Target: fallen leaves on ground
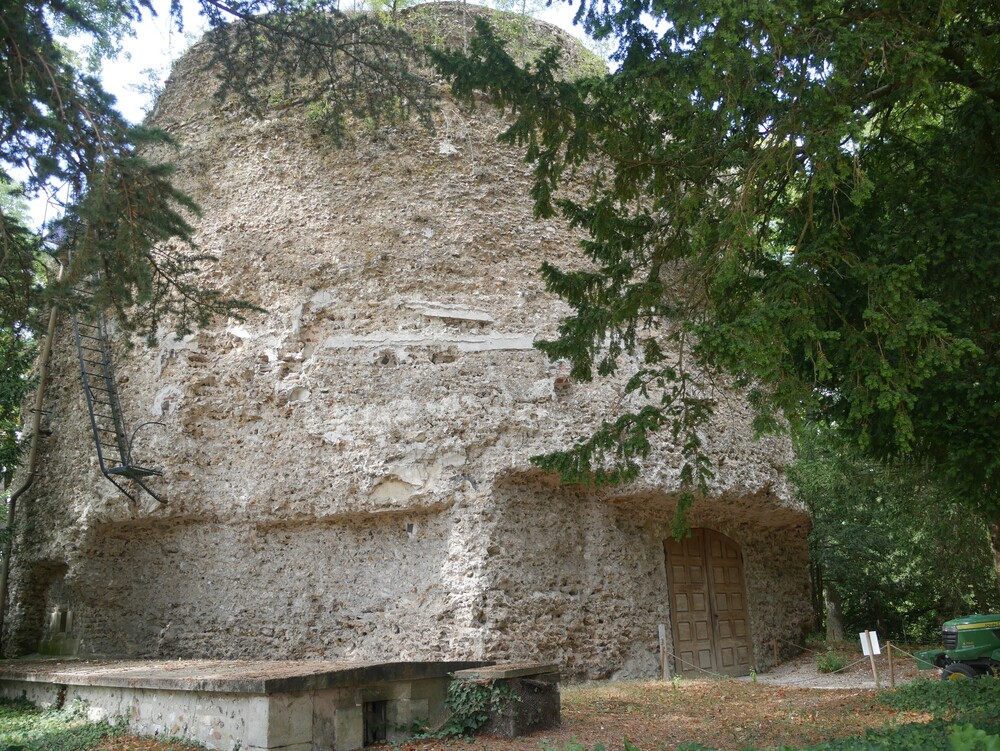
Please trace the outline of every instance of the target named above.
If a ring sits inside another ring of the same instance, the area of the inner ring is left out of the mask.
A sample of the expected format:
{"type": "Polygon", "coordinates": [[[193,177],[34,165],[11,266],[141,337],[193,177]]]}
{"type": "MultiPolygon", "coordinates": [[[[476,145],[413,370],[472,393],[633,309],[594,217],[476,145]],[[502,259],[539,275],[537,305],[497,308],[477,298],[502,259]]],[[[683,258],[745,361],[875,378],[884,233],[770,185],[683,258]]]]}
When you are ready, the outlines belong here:
{"type": "MultiPolygon", "coordinates": [[[[799,747],[835,738],[861,734],[865,729],[928,720],[927,715],[891,711],[876,701],[876,691],[858,688],[827,690],[764,684],[730,679],[708,680],[684,680],[677,687],[668,682],[615,682],[589,683],[562,687],[561,727],[511,740],[488,738],[411,741],[393,747],[398,751],[557,751],[569,747],[575,751],[601,743],[611,751],[623,748],[623,738],[645,751],[671,751],[684,742],[697,742],[720,750],[733,751],[749,746],[766,747],[788,745],[799,747]]],[[[99,751],[189,751],[197,747],[161,740],[125,736],[108,740],[99,751]]]]}
{"type": "Polygon", "coordinates": [[[876,691],[861,689],[825,690],[787,687],[725,679],[719,680],[683,680],[677,688],[666,682],[630,682],[594,683],[562,687],[562,724],[558,729],[543,731],[528,737],[509,740],[487,738],[419,741],[402,745],[402,751],[531,751],[564,749],[567,745],[580,744],[590,749],[599,742],[612,751],[622,748],[624,738],[645,751],[668,751],[685,742],[696,742],[719,749],[734,750],[752,746],[807,745],[829,739],[863,733],[865,729],[930,719],[923,715],[890,711],[876,701],[876,691]]]}

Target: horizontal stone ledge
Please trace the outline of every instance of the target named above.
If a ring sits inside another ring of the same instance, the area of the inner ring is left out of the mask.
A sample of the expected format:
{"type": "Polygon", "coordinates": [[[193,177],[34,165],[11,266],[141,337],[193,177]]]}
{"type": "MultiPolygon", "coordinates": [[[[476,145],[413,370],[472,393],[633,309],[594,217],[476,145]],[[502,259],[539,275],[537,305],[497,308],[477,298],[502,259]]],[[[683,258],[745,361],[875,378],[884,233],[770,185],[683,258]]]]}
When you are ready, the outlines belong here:
{"type": "Polygon", "coordinates": [[[348,334],[329,337],[323,341],[322,347],[326,349],[369,349],[389,346],[394,347],[453,347],[461,352],[474,352],[515,350],[533,350],[534,334],[446,336],[422,336],[398,332],[387,332],[365,335],[356,335],[348,334]]]}
{"type": "Polygon", "coordinates": [[[488,665],[455,671],[454,677],[458,680],[474,681],[491,680],[498,680],[539,676],[547,677],[558,682],[560,667],[554,663],[520,663],[518,664],[508,664],[488,665]]]}
{"type": "Polygon", "coordinates": [[[495,318],[485,311],[453,305],[421,301],[413,301],[405,304],[405,307],[427,317],[447,320],[466,321],[480,323],[493,323],[495,318]]]}
{"type": "Polygon", "coordinates": [[[279,693],[365,686],[392,682],[442,678],[459,671],[491,664],[483,661],[365,662],[333,661],[302,661],[184,660],[165,661],[121,660],[49,660],[30,659],[26,660],[0,660],[0,681],[16,681],[74,686],[89,686],[251,694],[265,695],[279,693]]]}

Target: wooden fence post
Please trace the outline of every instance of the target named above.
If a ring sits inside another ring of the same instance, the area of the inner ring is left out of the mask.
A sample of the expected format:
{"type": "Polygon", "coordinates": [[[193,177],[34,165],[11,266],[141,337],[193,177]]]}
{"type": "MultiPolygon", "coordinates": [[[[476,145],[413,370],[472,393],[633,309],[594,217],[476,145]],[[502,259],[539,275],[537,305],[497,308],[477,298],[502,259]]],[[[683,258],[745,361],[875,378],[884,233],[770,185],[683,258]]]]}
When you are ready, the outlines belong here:
{"type": "Polygon", "coordinates": [[[894,665],[891,642],[887,642],[886,645],[887,649],[889,669],[890,681],[890,688],[895,689],[894,665]]]}
{"type": "Polygon", "coordinates": [[[665,624],[658,624],[658,632],[661,668],[661,676],[662,680],[668,680],[669,677],[668,672],[667,647],[666,632],[665,624]]]}

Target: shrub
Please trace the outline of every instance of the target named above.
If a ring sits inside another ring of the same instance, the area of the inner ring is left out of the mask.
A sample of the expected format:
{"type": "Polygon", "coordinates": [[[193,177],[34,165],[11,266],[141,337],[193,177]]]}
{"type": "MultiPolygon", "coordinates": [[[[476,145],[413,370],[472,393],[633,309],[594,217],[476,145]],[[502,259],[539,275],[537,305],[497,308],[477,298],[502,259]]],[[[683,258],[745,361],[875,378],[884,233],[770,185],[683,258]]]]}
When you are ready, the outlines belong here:
{"type": "Polygon", "coordinates": [[[847,660],[833,651],[829,649],[824,653],[819,654],[817,658],[817,669],[822,673],[832,673],[840,670],[847,666],[847,660]]]}
{"type": "Polygon", "coordinates": [[[880,694],[879,698],[882,703],[891,708],[903,711],[925,712],[936,718],[973,722],[994,721],[1000,717],[1000,680],[984,678],[976,680],[949,681],[921,680],[899,687],[894,691],[880,694]]]}

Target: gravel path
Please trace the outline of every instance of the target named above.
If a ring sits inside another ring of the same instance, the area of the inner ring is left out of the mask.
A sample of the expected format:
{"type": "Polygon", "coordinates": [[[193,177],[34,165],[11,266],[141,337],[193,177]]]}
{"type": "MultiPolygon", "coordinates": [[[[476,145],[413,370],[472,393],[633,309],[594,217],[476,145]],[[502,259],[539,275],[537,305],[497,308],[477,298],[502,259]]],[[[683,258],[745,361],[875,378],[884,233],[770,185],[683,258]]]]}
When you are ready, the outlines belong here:
{"type": "MultiPolygon", "coordinates": [[[[757,674],[756,681],[760,683],[779,685],[793,685],[806,688],[841,689],[875,689],[876,685],[872,672],[871,661],[859,653],[842,655],[850,662],[848,667],[836,673],[820,673],[816,667],[817,653],[805,652],[798,657],[782,663],[768,672],[757,674]]],[[[937,678],[936,671],[918,671],[914,660],[906,655],[893,652],[895,685],[911,682],[919,677],[937,678]]],[[[884,652],[875,659],[880,688],[888,688],[890,684],[888,656],[884,652]]]]}

